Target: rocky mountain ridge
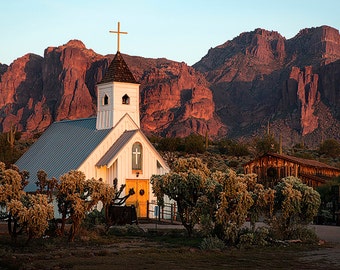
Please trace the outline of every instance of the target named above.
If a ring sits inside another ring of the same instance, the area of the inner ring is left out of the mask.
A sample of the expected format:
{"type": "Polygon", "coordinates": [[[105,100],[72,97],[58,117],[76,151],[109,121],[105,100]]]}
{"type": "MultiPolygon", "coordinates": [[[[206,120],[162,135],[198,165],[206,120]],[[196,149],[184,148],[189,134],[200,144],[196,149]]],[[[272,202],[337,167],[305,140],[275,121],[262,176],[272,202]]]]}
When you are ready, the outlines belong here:
{"type": "MultiPolygon", "coordinates": [[[[301,30],[295,37],[287,40],[277,32],[260,29],[243,33],[231,40],[210,50],[200,61],[191,67],[186,64],[173,61],[164,58],[154,59],[125,55],[123,56],[140,85],[141,128],[147,135],[174,136],[186,136],[193,132],[215,138],[227,137],[248,140],[256,136],[261,136],[269,124],[275,136],[283,136],[285,145],[291,145],[302,141],[311,146],[319,144],[321,139],[329,137],[340,139],[340,37],[339,30],[326,26],[301,30]]],[[[32,54],[28,54],[14,61],[10,66],[0,65],[0,132],[7,132],[13,124],[28,136],[43,131],[54,121],[89,117],[96,114],[96,83],[100,81],[114,55],[102,56],[87,48],[81,41],[72,40],[62,46],[46,48],[43,57],[32,54]]]]}
{"type": "Polygon", "coordinates": [[[327,137],[339,139],[339,129],[340,87],[339,83],[340,45],[339,30],[326,26],[301,30],[293,39],[287,40],[278,33],[261,29],[257,29],[252,32],[243,33],[234,39],[212,49],[197,63],[192,67],[202,72],[211,84],[217,113],[230,130],[229,137],[241,137],[258,136],[265,131],[269,122],[276,137],[283,136],[285,145],[291,145],[303,141],[312,146],[318,144],[327,137]]]}

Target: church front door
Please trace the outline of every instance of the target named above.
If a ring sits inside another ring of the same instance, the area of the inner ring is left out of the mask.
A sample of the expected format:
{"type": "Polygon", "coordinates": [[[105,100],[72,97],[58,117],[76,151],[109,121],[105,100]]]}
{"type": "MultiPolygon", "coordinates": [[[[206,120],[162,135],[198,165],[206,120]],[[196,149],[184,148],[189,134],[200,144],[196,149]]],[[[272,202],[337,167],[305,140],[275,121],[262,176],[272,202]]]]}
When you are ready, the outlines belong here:
{"type": "Polygon", "coordinates": [[[135,194],[131,196],[127,199],[126,204],[127,206],[134,205],[136,208],[137,216],[140,217],[147,217],[147,203],[149,196],[149,180],[147,179],[127,179],[126,182],[126,186],[125,190],[127,191],[133,188],[135,192],[135,194]]]}

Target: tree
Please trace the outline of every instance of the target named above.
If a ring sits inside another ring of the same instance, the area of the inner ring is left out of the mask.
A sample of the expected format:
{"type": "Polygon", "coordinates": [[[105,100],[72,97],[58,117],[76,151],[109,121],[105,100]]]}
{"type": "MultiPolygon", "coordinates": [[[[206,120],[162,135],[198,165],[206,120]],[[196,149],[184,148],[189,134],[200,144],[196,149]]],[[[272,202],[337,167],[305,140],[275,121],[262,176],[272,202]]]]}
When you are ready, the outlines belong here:
{"type": "Polygon", "coordinates": [[[53,210],[53,206],[48,202],[48,196],[41,194],[34,195],[28,194],[20,200],[15,199],[10,201],[7,205],[8,210],[11,214],[20,223],[22,227],[26,228],[28,233],[28,237],[27,241],[33,238],[37,238],[42,236],[49,226],[48,221],[53,218],[54,214],[53,210]]]}
{"type": "Polygon", "coordinates": [[[277,142],[272,134],[267,134],[262,137],[263,138],[258,138],[255,140],[255,144],[256,150],[258,155],[263,155],[267,153],[272,152],[277,153],[279,150],[279,143],[277,142]]]}
{"type": "Polygon", "coordinates": [[[198,153],[204,153],[206,149],[205,148],[205,141],[203,137],[200,135],[192,134],[184,138],[184,151],[187,153],[195,154],[198,153]]]}
{"type": "Polygon", "coordinates": [[[2,210],[1,214],[1,218],[7,220],[8,230],[9,234],[14,242],[16,241],[17,235],[21,232],[22,228],[19,223],[18,217],[14,214],[13,214],[11,210],[8,206],[12,201],[20,201],[26,194],[23,189],[25,185],[25,182],[19,172],[15,168],[11,169],[6,169],[4,163],[0,162],[0,206],[2,210]]]}
{"type": "Polygon", "coordinates": [[[275,190],[270,188],[266,188],[261,184],[257,182],[258,179],[256,174],[248,174],[243,177],[243,181],[246,183],[248,192],[249,192],[253,200],[253,205],[249,208],[248,213],[250,219],[250,223],[253,233],[255,230],[255,225],[258,221],[261,215],[262,215],[268,218],[272,218],[274,208],[275,190]]]}
{"type": "Polygon", "coordinates": [[[159,141],[157,145],[157,149],[161,151],[168,151],[173,152],[181,150],[183,147],[181,138],[173,138],[165,137],[167,138],[163,138],[159,139],[159,141]]]}
{"type": "Polygon", "coordinates": [[[338,191],[340,188],[340,176],[339,176],[328,181],[324,184],[316,188],[316,189],[320,195],[321,201],[321,205],[319,209],[318,218],[318,223],[327,223],[325,224],[329,223],[334,222],[336,217],[335,213],[339,208],[338,204],[339,196],[338,191]]]}
{"type": "Polygon", "coordinates": [[[241,227],[245,222],[250,208],[254,202],[250,193],[247,189],[247,184],[244,175],[237,175],[233,170],[229,170],[228,172],[221,174],[218,181],[222,184],[222,190],[219,195],[219,200],[216,213],[216,219],[217,225],[221,226],[222,230],[222,233],[219,237],[228,242],[235,244],[238,236],[239,231],[241,227]]]}
{"type": "Polygon", "coordinates": [[[245,144],[232,140],[228,139],[224,139],[222,140],[221,140],[217,143],[218,147],[219,150],[221,154],[226,154],[232,156],[244,156],[249,155],[249,151],[247,146],[245,144]]]}
{"type": "Polygon", "coordinates": [[[0,134],[0,162],[3,162],[8,166],[16,161],[20,155],[19,150],[18,152],[14,143],[14,139],[17,136],[9,137],[9,133],[2,133],[4,134],[0,134]]]}
{"type": "Polygon", "coordinates": [[[99,180],[94,179],[94,178],[87,180],[83,172],[74,170],[65,174],[60,177],[60,182],[57,187],[57,199],[59,212],[61,213],[62,217],[61,233],[64,234],[66,220],[70,219],[72,223],[69,233],[69,241],[74,241],[75,236],[78,232],[82,221],[88,212],[101,201],[105,205],[112,201],[115,192],[114,188],[111,187],[99,180]]]}
{"type": "Polygon", "coordinates": [[[302,183],[300,179],[290,176],[289,177],[283,178],[281,182],[275,186],[275,195],[274,214],[272,219],[270,222],[273,228],[277,230],[283,237],[290,238],[296,227],[310,223],[317,214],[321,202],[319,193],[311,187],[308,186],[302,183]]]}
{"type": "Polygon", "coordinates": [[[24,188],[27,184],[28,173],[24,171],[20,172],[16,166],[13,166],[9,169],[5,169],[5,164],[0,162],[0,207],[5,210],[1,213],[3,218],[7,219],[8,227],[8,231],[13,241],[16,241],[18,234],[22,232],[25,228],[28,233],[28,241],[33,238],[42,236],[48,226],[48,220],[53,217],[53,206],[49,204],[47,196],[42,194],[34,195],[27,194],[24,190],[24,188]]]}
{"type": "Polygon", "coordinates": [[[216,187],[214,182],[210,177],[211,172],[200,158],[180,158],[174,162],[173,170],[169,173],[162,175],[155,175],[151,177],[151,181],[153,190],[161,205],[165,194],[166,196],[176,201],[180,218],[183,225],[186,229],[189,235],[192,235],[194,226],[199,223],[200,214],[202,211],[201,207],[207,199],[207,195],[209,191],[213,193],[216,187]]]}
{"type": "Polygon", "coordinates": [[[329,140],[325,140],[320,146],[319,149],[319,153],[322,154],[335,158],[340,156],[340,144],[337,140],[333,139],[327,139],[329,140]]]}
{"type": "Polygon", "coordinates": [[[48,196],[49,200],[49,202],[52,202],[53,198],[53,194],[57,186],[58,182],[56,178],[48,179],[46,171],[40,170],[37,172],[37,176],[38,180],[36,183],[37,187],[36,193],[41,194],[45,194],[48,196]]]}

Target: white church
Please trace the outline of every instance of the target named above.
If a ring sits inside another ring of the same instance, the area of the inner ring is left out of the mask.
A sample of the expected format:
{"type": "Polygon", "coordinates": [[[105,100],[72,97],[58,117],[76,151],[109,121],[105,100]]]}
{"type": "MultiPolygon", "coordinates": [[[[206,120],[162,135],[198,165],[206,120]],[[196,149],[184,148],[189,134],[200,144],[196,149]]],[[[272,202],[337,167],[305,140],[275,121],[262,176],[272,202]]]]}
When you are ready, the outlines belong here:
{"type": "Polygon", "coordinates": [[[83,119],[54,122],[16,163],[20,170],[27,170],[30,174],[29,183],[25,190],[31,192],[36,190],[37,172],[44,169],[50,179],[54,177],[58,179],[64,174],[72,170],[78,170],[84,172],[87,179],[93,178],[97,179],[102,178],[105,183],[112,185],[115,177],[118,181],[118,189],[122,184],[126,184],[125,193],[132,187],[136,193],[126,201],[127,205],[135,205],[138,217],[147,217],[147,201],[154,203],[156,199],[153,194],[150,179],[152,175],[169,173],[169,168],[160,155],[140,129],[139,102],[139,86],[119,51],[119,35],[127,32],[120,32],[118,22],[118,32],[111,31],[118,34],[118,50],[102,80],[97,85],[97,117],[83,119]]]}

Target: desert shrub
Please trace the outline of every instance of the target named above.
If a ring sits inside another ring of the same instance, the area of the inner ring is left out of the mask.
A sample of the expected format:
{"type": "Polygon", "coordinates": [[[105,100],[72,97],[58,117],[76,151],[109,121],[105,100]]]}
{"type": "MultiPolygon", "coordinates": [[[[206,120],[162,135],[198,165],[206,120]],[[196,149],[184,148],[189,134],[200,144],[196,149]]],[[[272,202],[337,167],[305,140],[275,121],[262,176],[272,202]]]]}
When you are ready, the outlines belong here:
{"type": "Polygon", "coordinates": [[[247,227],[240,229],[236,246],[239,248],[249,248],[253,246],[255,247],[258,246],[265,246],[269,245],[271,241],[271,237],[269,229],[265,226],[261,226],[261,227],[256,228],[256,230],[252,230],[251,228],[247,228],[247,227]]]}
{"type": "Polygon", "coordinates": [[[157,144],[157,149],[161,151],[171,151],[169,152],[179,151],[182,149],[183,149],[182,143],[182,139],[180,138],[160,138],[157,144]]]}
{"type": "Polygon", "coordinates": [[[127,235],[127,230],[126,226],[111,226],[107,231],[107,235],[122,236],[127,235]]]}
{"type": "Polygon", "coordinates": [[[207,166],[198,158],[179,158],[174,163],[172,172],[162,175],[153,175],[151,178],[152,188],[159,201],[161,201],[165,195],[176,202],[181,222],[188,232],[191,236],[195,225],[198,224],[201,216],[214,210],[212,207],[217,196],[216,196],[215,191],[220,184],[210,178],[211,173],[207,166]]]}
{"type": "Polygon", "coordinates": [[[232,160],[228,162],[228,166],[234,168],[236,168],[239,164],[239,162],[234,160],[232,160]]]}
{"type": "Polygon", "coordinates": [[[219,151],[222,154],[226,154],[232,156],[237,156],[237,157],[249,155],[249,151],[247,145],[241,143],[233,140],[225,139],[220,141],[217,144],[219,151]]]}
{"type": "Polygon", "coordinates": [[[216,213],[216,221],[217,225],[221,225],[223,234],[221,235],[222,239],[230,243],[231,244],[235,244],[238,238],[239,232],[247,217],[249,209],[250,209],[254,202],[252,198],[251,194],[248,190],[246,179],[245,175],[238,175],[233,171],[231,170],[226,173],[220,173],[215,175],[216,180],[222,185],[222,190],[219,194],[219,198],[218,205],[216,213]]]}
{"type": "Polygon", "coordinates": [[[254,233],[250,232],[247,233],[243,234],[242,233],[239,237],[239,242],[237,246],[240,248],[248,248],[252,246],[254,241],[254,233]]]}
{"type": "Polygon", "coordinates": [[[257,228],[254,233],[254,237],[253,244],[259,246],[265,246],[269,244],[270,236],[269,229],[266,227],[262,226],[257,228]]]}
{"type": "Polygon", "coordinates": [[[275,186],[275,196],[274,215],[270,222],[275,235],[282,238],[280,239],[290,239],[292,230],[298,225],[306,225],[312,221],[317,214],[321,202],[319,193],[312,188],[302,183],[300,179],[291,176],[283,179],[279,184],[275,186]]]}
{"type": "Polygon", "coordinates": [[[329,140],[325,140],[320,146],[319,149],[319,153],[322,154],[329,156],[334,158],[339,156],[340,154],[340,144],[337,140],[333,139],[327,139],[329,140]]]}
{"type": "Polygon", "coordinates": [[[200,245],[200,248],[203,250],[222,250],[225,248],[225,244],[222,240],[215,236],[210,236],[203,239],[200,245]]]}
{"type": "Polygon", "coordinates": [[[101,224],[105,224],[106,222],[104,210],[105,210],[103,207],[101,211],[99,211],[96,209],[95,209],[87,214],[84,220],[82,225],[87,228],[89,229],[94,227],[97,225],[101,224]]]}
{"type": "Polygon", "coordinates": [[[287,239],[301,240],[302,242],[309,243],[316,243],[318,240],[318,238],[314,230],[302,225],[297,225],[290,228],[286,231],[286,235],[287,239]]]}
{"type": "Polygon", "coordinates": [[[208,214],[202,214],[200,218],[200,226],[199,233],[203,236],[207,236],[211,234],[211,233],[214,229],[214,225],[212,221],[213,221],[212,217],[208,214]]]}
{"type": "Polygon", "coordinates": [[[127,229],[127,234],[133,236],[135,236],[140,235],[144,233],[144,231],[135,224],[129,225],[130,224],[126,225],[127,229]]]}
{"type": "Polygon", "coordinates": [[[112,226],[108,229],[107,234],[107,235],[124,236],[134,236],[143,235],[144,233],[144,231],[136,225],[125,225],[123,226],[112,226]]]}
{"type": "Polygon", "coordinates": [[[260,138],[257,138],[255,141],[255,146],[257,153],[257,155],[263,155],[270,152],[278,152],[279,148],[279,143],[277,142],[272,134],[267,134],[260,138]]]}
{"type": "Polygon", "coordinates": [[[206,149],[205,148],[205,141],[203,136],[192,134],[184,138],[184,151],[187,153],[193,154],[200,153],[204,153],[206,149]]]}

